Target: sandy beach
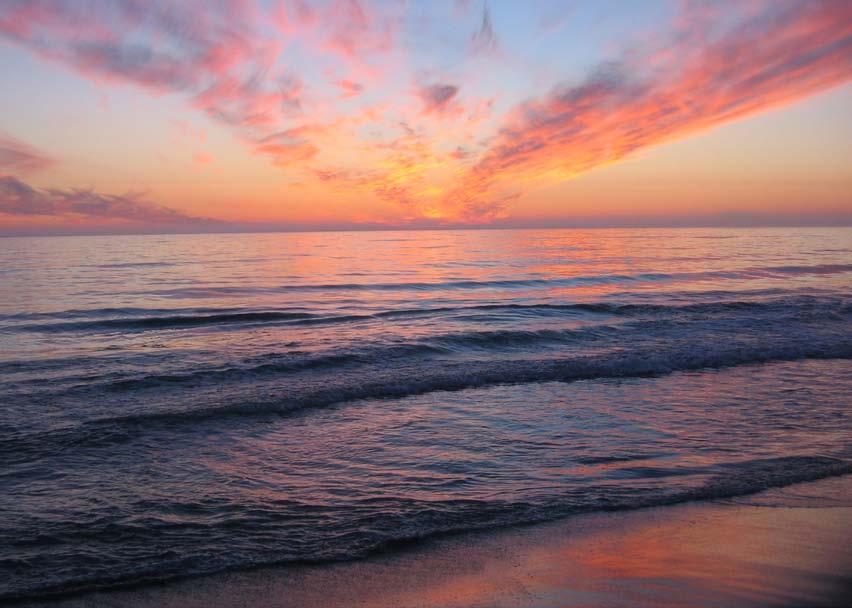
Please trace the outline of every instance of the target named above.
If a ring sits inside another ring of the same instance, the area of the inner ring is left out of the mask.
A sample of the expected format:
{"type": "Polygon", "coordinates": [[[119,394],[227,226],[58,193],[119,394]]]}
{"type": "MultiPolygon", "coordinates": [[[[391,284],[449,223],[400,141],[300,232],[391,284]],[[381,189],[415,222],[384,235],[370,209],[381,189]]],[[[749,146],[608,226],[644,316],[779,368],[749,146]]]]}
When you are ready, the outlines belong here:
{"type": "Polygon", "coordinates": [[[684,504],[631,511],[580,515],[549,524],[440,538],[361,561],[329,565],[263,569],[217,575],[146,588],[97,593],[41,604],[58,608],[131,607],[274,607],[313,608],[339,606],[414,608],[475,607],[554,607],[703,606],[749,607],[766,606],[812,607],[847,606],[852,589],[852,475],[775,489],[737,499],[684,504]]]}

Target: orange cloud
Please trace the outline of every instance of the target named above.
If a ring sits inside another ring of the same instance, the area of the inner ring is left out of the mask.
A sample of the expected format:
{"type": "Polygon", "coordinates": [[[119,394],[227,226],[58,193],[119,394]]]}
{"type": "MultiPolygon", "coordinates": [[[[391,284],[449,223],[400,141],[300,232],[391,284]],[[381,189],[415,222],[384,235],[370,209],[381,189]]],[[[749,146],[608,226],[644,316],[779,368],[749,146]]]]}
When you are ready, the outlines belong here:
{"type": "Polygon", "coordinates": [[[577,85],[559,87],[514,109],[488,150],[464,176],[444,201],[449,206],[458,207],[461,215],[470,219],[489,219],[501,214],[507,203],[535,185],[563,181],[595,168],[624,159],[644,149],[681,138],[745,116],[791,102],[852,79],[852,2],[830,0],[821,2],[773,2],[715,39],[709,32],[724,15],[704,14],[702,28],[685,18],[686,29],[676,32],[665,52],[653,49],[604,65],[577,85]]]}
{"type": "MultiPolygon", "coordinates": [[[[249,149],[321,194],[322,189],[366,194],[393,219],[487,222],[504,216],[522,195],[540,186],[560,182],[655,146],[811,95],[852,78],[852,3],[847,0],[758,0],[745,4],[688,3],[675,20],[673,35],[649,38],[578,82],[543,91],[500,117],[495,97],[514,93],[489,90],[463,64],[473,57],[478,71],[487,60],[499,72],[509,52],[498,43],[488,4],[460,4],[456,12],[477,11],[451,46],[462,58],[443,73],[410,65],[402,29],[407,18],[403,3],[363,3],[356,0],[253,2],[236,0],[211,3],[166,1],[105,3],[56,0],[50,3],[14,2],[0,10],[0,36],[47,59],[67,65],[90,79],[134,84],[157,94],[179,94],[192,108],[229,129],[249,149]]],[[[0,136],[0,172],[22,173],[46,167],[51,160],[26,146],[0,136]]],[[[181,133],[203,140],[204,133],[178,123],[181,133]]]]}
{"type": "Polygon", "coordinates": [[[293,129],[268,136],[260,140],[255,148],[255,152],[270,156],[275,164],[279,166],[286,166],[313,158],[317,153],[319,149],[301,136],[298,129],[293,129]]]}
{"type": "Polygon", "coordinates": [[[214,162],[213,156],[208,153],[204,152],[197,152],[194,156],[194,161],[199,165],[205,165],[210,164],[214,162]]]}

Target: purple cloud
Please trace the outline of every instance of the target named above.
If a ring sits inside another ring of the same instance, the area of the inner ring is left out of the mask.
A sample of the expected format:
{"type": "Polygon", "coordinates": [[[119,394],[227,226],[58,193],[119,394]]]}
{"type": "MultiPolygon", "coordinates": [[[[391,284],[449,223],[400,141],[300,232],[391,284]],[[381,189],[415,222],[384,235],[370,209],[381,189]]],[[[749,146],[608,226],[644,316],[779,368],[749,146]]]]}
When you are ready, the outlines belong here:
{"type": "Polygon", "coordinates": [[[484,3],[480,29],[472,35],[473,50],[477,52],[490,52],[496,50],[497,46],[497,39],[493,27],[488,4],[484,3]]]}
{"type": "Polygon", "coordinates": [[[55,160],[22,141],[0,132],[0,172],[28,173],[45,169],[53,165],[55,160]]]}
{"type": "Polygon", "coordinates": [[[457,86],[446,84],[436,84],[419,89],[418,95],[423,104],[423,108],[422,112],[425,114],[442,114],[451,108],[451,102],[455,97],[459,90],[457,86]]]}
{"type": "Polygon", "coordinates": [[[297,77],[274,65],[284,43],[261,26],[262,13],[257,5],[239,0],[224,0],[215,3],[173,2],[162,0],[117,0],[109,2],[61,0],[44,1],[10,0],[0,6],[0,36],[32,51],[40,56],[72,67],[91,80],[135,84],[158,94],[179,93],[212,118],[237,129],[238,134],[252,142],[258,135],[257,128],[267,127],[273,132],[284,120],[301,110],[302,83],[297,77]]]}
{"type": "Polygon", "coordinates": [[[102,194],[89,189],[37,189],[12,176],[0,176],[0,213],[12,215],[75,216],[97,219],[115,219],[150,224],[178,225],[183,224],[217,224],[215,220],[188,215],[170,208],[143,201],[141,194],[133,193],[122,195],[102,194]]]}

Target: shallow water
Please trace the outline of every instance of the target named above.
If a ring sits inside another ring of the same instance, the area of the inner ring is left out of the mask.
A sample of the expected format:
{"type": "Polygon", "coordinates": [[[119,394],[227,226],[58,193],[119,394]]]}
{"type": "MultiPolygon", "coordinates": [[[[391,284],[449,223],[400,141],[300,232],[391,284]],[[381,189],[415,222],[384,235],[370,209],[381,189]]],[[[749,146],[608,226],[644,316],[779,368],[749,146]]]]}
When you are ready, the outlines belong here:
{"type": "Polygon", "coordinates": [[[789,229],[395,232],[0,239],[0,599],[40,595],[269,563],[355,558],[390,543],[447,531],[543,520],[577,512],[743,495],[767,487],[852,471],[852,230],[789,229]]]}

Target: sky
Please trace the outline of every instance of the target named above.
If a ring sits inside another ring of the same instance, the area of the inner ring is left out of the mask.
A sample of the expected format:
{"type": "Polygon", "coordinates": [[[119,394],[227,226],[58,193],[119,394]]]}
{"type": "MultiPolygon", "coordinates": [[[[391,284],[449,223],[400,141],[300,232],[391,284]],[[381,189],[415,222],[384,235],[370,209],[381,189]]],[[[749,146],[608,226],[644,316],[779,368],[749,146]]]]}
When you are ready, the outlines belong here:
{"type": "Polygon", "coordinates": [[[644,0],[640,1],[362,0],[0,0],[0,234],[45,234],[457,227],[739,225],[852,225],[852,3],[848,0],[644,0]]]}

